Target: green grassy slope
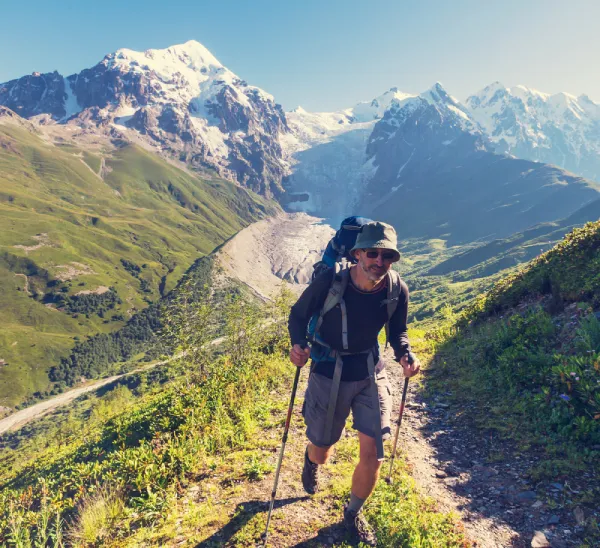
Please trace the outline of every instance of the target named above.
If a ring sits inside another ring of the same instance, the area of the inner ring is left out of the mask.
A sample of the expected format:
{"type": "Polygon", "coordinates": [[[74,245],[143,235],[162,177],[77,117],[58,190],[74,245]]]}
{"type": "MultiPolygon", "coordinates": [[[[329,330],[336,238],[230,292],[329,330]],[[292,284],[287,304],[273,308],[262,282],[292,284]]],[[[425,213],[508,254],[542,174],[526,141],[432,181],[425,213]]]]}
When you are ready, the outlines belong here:
{"type": "MultiPolygon", "coordinates": [[[[69,409],[26,426],[26,430],[0,438],[0,542],[1,546],[60,545],[49,539],[49,532],[61,532],[73,545],[130,546],[198,546],[256,546],[266,522],[266,505],[271,489],[282,429],[295,370],[287,358],[289,343],[286,326],[291,296],[282,292],[275,303],[257,308],[242,300],[231,300],[218,312],[212,307],[211,317],[203,319],[187,310],[170,318],[183,346],[195,345],[199,340],[188,340],[186,329],[190,322],[196,335],[217,316],[225,321],[223,354],[213,357],[188,354],[178,362],[134,375],[97,395],[80,399],[69,409]]],[[[341,441],[324,490],[311,501],[300,492],[297,464],[302,457],[304,441],[300,418],[294,413],[277,500],[288,503],[274,510],[269,546],[290,545],[292,535],[307,538],[306,546],[319,545],[318,531],[344,533],[339,523],[342,503],[349,497],[350,479],[359,447],[355,436],[341,441]]],[[[398,458],[392,487],[381,481],[366,510],[380,531],[380,546],[411,546],[455,548],[470,546],[455,516],[438,511],[434,501],[421,495],[410,478],[407,466],[398,458]]],[[[349,546],[336,533],[335,546],[349,546]]]]}
{"type": "Polygon", "coordinates": [[[578,210],[567,218],[556,222],[540,224],[520,233],[514,234],[508,238],[496,240],[445,260],[429,270],[428,274],[445,274],[459,270],[466,271],[463,276],[468,277],[480,277],[496,273],[503,269],[520,263],[527,262],[543,252],[548,250],[561,240],[567,233],[589,221],[594,221],[600,218],[600,200],[596,200],[578,210]]]}
{"type": "Polygon", "coordinates": [[[72,144],[56,146],[18,125],[0,123],[0,307],[3,312],[0,343],[0,405],[12,405],[47,385],[47,370],[66,354],[77,339],[95,333],[109,333],[122,326],[130,316],[172,289],[183,273],[198,257],[208,253],[247,224],[275,211],[277,206],[241,188],[220,179],[204,179],[180,170],[154,155],[128,143],[120,143],[113,149],[85,151],[72,144]],[[74,296],[81,291],[105,291],[102,295],[74,296]]]}
{"type": "Polygon", "coordinates": [[[600,501],[600,320],[600,220],[575,230],[552,249],[496,283],[491,290],[476,299],[456,318],[428,336],[436,353],[433,374],[427,377],[426,386],[434,393],[444,393],[463,422],[471,422],[486,438],[499,440],[502,450],[496,457],[498,461],[519,459],[529,464],[525,477],[541,500],[549,500],[548,495],[556,481],[569,486],[569,496],[562,500],[558,510],[571,517],[578,506],[589,519],[575,526],[581,546],[597,546],[600,539],[596,510],[600,501]]]}

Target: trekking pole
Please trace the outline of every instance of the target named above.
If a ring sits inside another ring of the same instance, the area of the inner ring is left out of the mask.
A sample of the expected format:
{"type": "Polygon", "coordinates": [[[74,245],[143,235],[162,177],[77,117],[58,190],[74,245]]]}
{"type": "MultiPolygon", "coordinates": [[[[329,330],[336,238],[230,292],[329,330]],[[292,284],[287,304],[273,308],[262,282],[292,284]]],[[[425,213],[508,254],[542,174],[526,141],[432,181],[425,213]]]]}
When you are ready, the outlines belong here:
{"type": "MultiPolygon", "coordinates": [[[[391,477],[396,453],[399,434],[400,429],[407,395],[407,391],[409,382],[409,377],[405,378],[401,402],[399,414],[399,418],[397,427],[395,435],[394,447],[392,452],[389,473],[385,480],[390,486],[392,482],[391,477]]],[[[410,365],[414,363],[414,356],[410,351],[408,354],[408,362],[410,365]]]]}
{"type": "MultiPolygon", "coordinates": [[[[301,367],[297,367],[293,384],[292,392],[283,434],[282,439],[282,443],[275,475],[274,484],[271,496],[270,507],[265,530],[262,536],[263,546],[267,546],[268,532],[272,512],[274,505],[278,483],[280,472],[282,462],[290,424],[291,420],[294,402],[296,393],[301,370],[301,367]]],[[[306,348],[306,343],[300,346],[306,348]]]]}

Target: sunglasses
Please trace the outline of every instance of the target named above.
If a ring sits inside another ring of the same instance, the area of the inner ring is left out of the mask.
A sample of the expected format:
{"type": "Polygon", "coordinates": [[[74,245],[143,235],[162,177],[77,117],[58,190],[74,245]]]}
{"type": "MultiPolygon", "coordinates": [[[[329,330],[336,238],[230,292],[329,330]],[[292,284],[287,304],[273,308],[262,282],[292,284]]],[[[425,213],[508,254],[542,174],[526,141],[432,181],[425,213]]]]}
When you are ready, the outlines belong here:
{"type": "Polygon", "coordinates": [[[383,260],[392,260],[397,256],[394,252],[386,250],[382,251],[372,250],[364,250],[367,257],[371,259],[375,259],[379,256],[381,256],[383,260]]]}

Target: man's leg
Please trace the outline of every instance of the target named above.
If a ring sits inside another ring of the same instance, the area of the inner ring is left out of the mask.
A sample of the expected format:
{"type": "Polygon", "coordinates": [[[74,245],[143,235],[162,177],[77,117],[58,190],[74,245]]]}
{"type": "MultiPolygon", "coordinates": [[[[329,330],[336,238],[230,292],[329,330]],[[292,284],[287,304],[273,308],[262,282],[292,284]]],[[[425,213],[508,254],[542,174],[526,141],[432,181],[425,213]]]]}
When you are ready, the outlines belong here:
{"type": "Polygon", "coordinates": [[[302,477],[303,486],[307,493],[314,494],[319,490],[319,466],[326,463],[333,452],[333,445],[339,440],[344,428],[346,420],[350,412],[350,407],[353,394],[347,385],[352,383],[341,382],[337,400],[332,430],[331,432],[325,432],[326,418],[326,412],[330,397],[332,380],[314,372],[310,376],[305,398],[305,404],[303,408],[304,419],[307,427],[306,434],[309,442],[306,448],[302,477]]]}
{"type": "Polygon", "coordinates": [[[353,473],[351,494],[360,499],[366,500],[373,491],[379,476],[379,471],[382,463],[377,459],[375,439],[360,432],[358,433],[360,448],[360,454],[359,461],[353,473]]]}
{"type": "MultiPolygon", "coordinates": [[[[358,432],[360,448],[359,462],[354,471],[352,480],[351,497],[344,510],[344,522],[347,530],[356,538],[365,544],[371,546],[375,546],[377,542],[376,534],[370,526],[361,510],[366,500],[372,493],[378,480],[381,463],[377,458],[377,448],[374,433],[373,407],[372,396],[369,383],[365,383],[365,387],[353,400],[352,406],[355,428],[358,432]]],[[[377,386],[379,399],[380,425],[384,439],[389,436],[391,398],[388,381],[384,371],[378,374],[377,386]]]]}
{"type": "Polygon", "coordinates": [[[357,539],[368,546],[376,546],[377,538],[373,530],[362,513],[362,507],[374,488],[378,478],[381,464],[377,459],[377,453],[375,439],[359,431],[360,455],[359,462],[354,471],[352,480],[351,497],[349,502],[344,509],[344,523],[347,530],[357,539]]]}

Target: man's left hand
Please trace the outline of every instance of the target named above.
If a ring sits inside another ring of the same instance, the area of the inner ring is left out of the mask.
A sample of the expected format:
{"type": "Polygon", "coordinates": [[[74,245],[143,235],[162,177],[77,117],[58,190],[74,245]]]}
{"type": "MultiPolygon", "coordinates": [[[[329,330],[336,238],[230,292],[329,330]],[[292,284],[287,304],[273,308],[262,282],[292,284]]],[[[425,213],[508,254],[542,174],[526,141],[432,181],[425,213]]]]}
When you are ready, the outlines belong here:
{"type": "Polygon", "coordinates": [[[399,362],[403,368],[404,377],[409,378],[419,373],[420,369],[420,363],[418,359],[414,356],[414,361],[411,365],[409,362],[408,355],[403,355],[399,362]]]}

